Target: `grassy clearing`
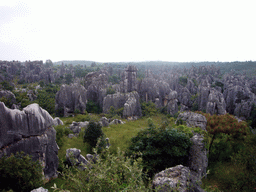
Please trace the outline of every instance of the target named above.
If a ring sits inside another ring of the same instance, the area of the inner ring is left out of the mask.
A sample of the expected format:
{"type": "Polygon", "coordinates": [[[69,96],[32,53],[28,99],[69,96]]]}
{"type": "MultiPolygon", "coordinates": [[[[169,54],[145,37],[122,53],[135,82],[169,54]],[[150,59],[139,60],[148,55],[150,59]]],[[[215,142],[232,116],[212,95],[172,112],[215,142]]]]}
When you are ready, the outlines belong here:
{"type": "MultiPolygon", "coordinates": [[[[108,127],[103,127],[103,131],[110,140],[111,147],[110,148],[110,152],[116,154],[117,152],[117,148],[119,147],[121,151],[125,151],[129,145],[132,137],[136,136],[139,131],[148,127],[148,119],[146,116],[135,121],[122,120],[127,122],[121,125],[111,125],[108,127]]],[[[58,152],[58,156],[60,160],[65,160],[66,152],[67,148],[77,148],[81,150],[81,155],[86,156],[89,152],[90,154],[89,147],[87,144],[83,142],[84,129],[82,129],[78,137],[70,138],[65,137],[64,140],[63,145],[58,152]]],[[[63,185],[63,188],[67,187],[64,180],[60,177],[52,180],[43,186],[45,188],[52,192],[54,190],[50,188],[55,184],[59,187],[63,185]]],[[[74,121],[84,121],[84,118],[88,118],[88,115],[78,115],[80,116],[61,118],[61,119],[67,127],[70,124],[74,121]]],[[[164,115],[160,114],[155,115],[157,116],[151,117],[156,126],[160,126],[164,115]]],[[[90,115],[90,119],[99,120],[99,116],[94,115],[90,115]]]]}

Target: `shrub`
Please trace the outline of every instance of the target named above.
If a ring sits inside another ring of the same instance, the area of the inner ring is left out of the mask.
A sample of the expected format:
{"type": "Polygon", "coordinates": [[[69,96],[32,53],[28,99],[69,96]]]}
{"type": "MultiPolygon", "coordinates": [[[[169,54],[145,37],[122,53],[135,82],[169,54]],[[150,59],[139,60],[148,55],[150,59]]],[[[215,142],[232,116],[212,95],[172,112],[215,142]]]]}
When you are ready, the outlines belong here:
{"type": "Polygon", "coordinates": [[[88,126],[86,130],[85,128],[84,142],[87,142],[92,148],[96,146],[97,142],[98,139],[102,136],[103,136],[102,126],[98,123],[98,122],[90,121],[88,126]]]}
{"type": "Polygon", "coordinates": [[[107,88],[107,94],[115,94],[115,90],[111,87],[113,86],[111,86],[107,88]]]}
{"type": "Polygon", "coordinates": [[[59,147],[62,147],[63,145],[63,137],[68,135],[69,134],[73,132],[68,128],[64,126],[66,125],[59,125],[55,127],[56,133],[56,141],[59,147]]]}
{"type": "MultiPolygon", "coordinates": [[[[63,174],[66,181],[69,184],[68,189],[74,191],[102,191],[106,192],[119,191],[148,191],[143,182],[142,175],[143,175],[141,166],[140,165],[141,159],[139,159],[132,164],[130,158],[124,156],[124,152],[118,150],[117,155],[110,154],[109,150],[103,150],[104,158],[99,155],[96,164],[92,164],[92,168],[88,168],[83,171],[79,170],[77,172],[73,172],[69,169],[65,169],[63,174]]],[[[56,185],[53,188],[61,191],[61,189],[58,189],[56,185]]]]}
{"type": "Polygon", "coordinates": [[[102,112],[102,110],[99,104],[96,103],[91,100],[88,100],[88,101],[86,105],[86,111],[89,113],[97,113],[98,114],[102,112]]]}
{"type": "Polygon", "coordinates": [[[143,117],[144,116],[152,116],[156,114],[157,112],[157,110],[155,104],[151,101],[147,102],[145,102],[141,103],[141,108],[143,117]]]}
{"type": "Polygon", "coordinates": [[[190,146],[191,146],[191,142],[189,136],[186,134],[173,128],[157,129],[153,123],[151,119],[148,119],[149,128],[144,130],[140,131],[137,136],[132,138],[130,147],[126,154],[133,155],[134,159],[137,159],[138,157],[142,157],[143,171],[147,172],[148,176],[152,177],[156,173],[166,168],[174,166],[180,164],[186,165],[187,160],[190,146]],[[142,153],[138,155],[139,151],[142,153]]]}
{"type": "Polygon", "coordinates": [[[43,183],[42,167],[39,161],[32,161],[31,157],[29,155],[25,155],[24,152],[19,153],[17,152],[14,156],[13,153],[10,157],[4,156],[0,159],[0,190],[11,190],[11,189],[15,191],[30,191],[33,189],[40,187],[43,183]]]}
{"type": "Polygon", "coordinates": [[[181,76],[183,77],[179,77],[179,84],[180,84],[185,87],[187,84],[187,77],[181,76]]]}

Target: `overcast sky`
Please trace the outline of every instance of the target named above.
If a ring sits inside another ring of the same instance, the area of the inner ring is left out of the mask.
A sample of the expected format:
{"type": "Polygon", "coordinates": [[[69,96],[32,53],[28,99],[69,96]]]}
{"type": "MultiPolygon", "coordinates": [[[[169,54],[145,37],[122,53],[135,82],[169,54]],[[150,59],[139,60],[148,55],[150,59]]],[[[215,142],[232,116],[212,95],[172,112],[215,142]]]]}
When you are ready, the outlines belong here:
{"type": "Polygon", "coordinates": [[[68,60],[91,60],[101,62],[138,61],[160,60],[165,61],[235,61],[256,60],[256,0],[239,0],[165,0],[79,0],[46,0],[42,1],[36,0],[0,0],[0,60],[44,60],[49,59],[53,61],[68,60]]]}

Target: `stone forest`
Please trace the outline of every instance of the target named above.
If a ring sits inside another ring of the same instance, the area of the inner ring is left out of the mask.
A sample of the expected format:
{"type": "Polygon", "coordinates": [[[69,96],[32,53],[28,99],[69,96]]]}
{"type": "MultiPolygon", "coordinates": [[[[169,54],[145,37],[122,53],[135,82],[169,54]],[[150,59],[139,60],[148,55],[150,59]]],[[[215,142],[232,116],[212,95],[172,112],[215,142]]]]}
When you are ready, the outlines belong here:
{"type": "Polygon", "coordinates": [[[105,63],[82,61],[67,61],[55,62],[45,61],[0,61],[0,191],[161,191],[256,191],[256,62],[251,61],[241,62],[211,62],[191,63],[159,62],[105,63]]]}

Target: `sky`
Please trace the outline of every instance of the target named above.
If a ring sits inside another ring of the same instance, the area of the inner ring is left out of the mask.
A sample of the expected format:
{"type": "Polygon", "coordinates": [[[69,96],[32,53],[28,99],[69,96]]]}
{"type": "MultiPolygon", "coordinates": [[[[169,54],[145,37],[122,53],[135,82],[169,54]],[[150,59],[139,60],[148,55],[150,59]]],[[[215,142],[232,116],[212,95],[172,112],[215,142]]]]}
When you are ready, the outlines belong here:
{"type": "Polygon", "coordinates": [[[70,60],[87,60],[99,62],[104,62],[160,61],[188,62],[207,61],[256,61],[256,20],[256,0],[138,0],[56,0],[46,0],[42,1],[36,0],[0,0],[0,60],[17,60],[21,61],[30,60],[45,60],[49,59],[53,61],[70,60]]]}

